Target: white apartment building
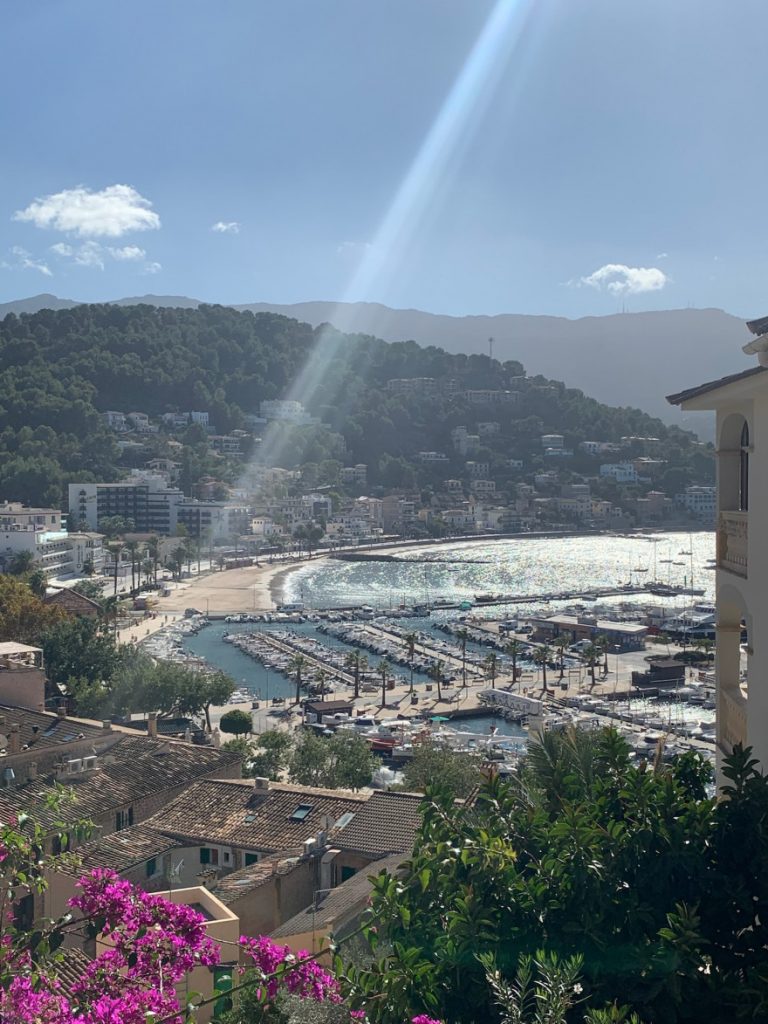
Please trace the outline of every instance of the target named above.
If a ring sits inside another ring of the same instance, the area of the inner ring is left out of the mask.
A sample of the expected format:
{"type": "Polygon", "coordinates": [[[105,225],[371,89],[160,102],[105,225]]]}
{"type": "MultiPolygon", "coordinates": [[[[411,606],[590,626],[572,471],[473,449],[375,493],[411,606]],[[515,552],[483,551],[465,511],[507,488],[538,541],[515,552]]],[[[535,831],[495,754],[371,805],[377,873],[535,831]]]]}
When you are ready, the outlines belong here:
{"type": "Polygon", "coordinates": [[[162,536],[176,535],[179,526],[183,526],[191,536],[217,539],[230,533],[228,509],[224,502],[195,500],[187,497],[177,488],[168,486],[166,478],[153,474],[140,472],[118,483],[75,483],[69,485],[68,494],[71,522],[84,526],[91,531],[98,531],[100,522],[105,518],[118,516],[132,521],[136,533],[156,533],[162,536]]]}
{"type": "Polygon", "coordinates": [[[104,558],[102,535],[94,532],[69,533],[61,523],[62,513],[54,509],[28,508],[16,502],[0,504],[0,566],[9,566],[16,555],[27,552],[32,555],[34,567],[43,570],[48,577],[64,577],[82,573],[90,562],[97,572],[103,564],[104,558]]]}
{"type": "Polygon", "coordinates": [[[429,463],[443,463],[448,461],[448,457],[445,453],[433,451],[420,451],[418,454],[418,458],[420,462],[428,464],[429,463]]]}
{"type": "Polygon", "coordinates": [[[541,436],[542,449],[549,450],[564,449],[564,436],[560,434],[546,434],[541,436]]]}
{"type": "Polygon", "coordinates": [[[682,494],[676,495],[676,501],[698,520],[704,523],[711,524],[715,522],[717,507],[717,488],[713,486],[688,486],[682,494]]]}
{"type": "Polygon", "coordinates": [[[365,487],[367,483],[367,464],[357,464],[354,466],[340,468],[340,482],[344,485],[350,486],[365,487]]]}
{"type": "Polygon", "coordinates": [[[294,400],[274,399],[276,400],[264,400],[260,402],[260,416],[267,421],[277,421],[284,422],[299,426],[315,425],[320,422],[318,418],[310,415],[305,409],[302,403],[294,400]]]}
{"type": "Polygon", "coordinates": [[[109,410],[104,412],[102,415],[109,428],[117,432],[125,432],[129,430],[130,426],[123,412],[109,410]]]}
{"type": "Polygon", "coordinates": [[[745,352],[758,355],[758,365],[736,374],[669,396],[669,401],[685,410],[713,410],[716,414],[717,489],[716,604],[717,745],[719,758],[730,753],[736,743],[750,746],[763,771],[768,770],[768,562],[768,548],[764,528],[768,515],[768,317],[747,324],[755,339],[744,347],[745,352]],[[746,631],[746,674],[742,673],[743,660],[741,646],[742,632],[746,631]]]}
{"type": "Polygon", "coordinates": [[[599,470],[600,476],[614,479],[618,483],[626,484],[635,483],[639,480],[637,470],[633,463],[629,462],[620,463],[602,464],[599,470]]]}
{"type": "Polygon", "coordinates": [[[470,482],[470,489],[473,494],[485,496],[495,495],[496,485],[493,480],[483,479],[472,479],[470,482]]]}

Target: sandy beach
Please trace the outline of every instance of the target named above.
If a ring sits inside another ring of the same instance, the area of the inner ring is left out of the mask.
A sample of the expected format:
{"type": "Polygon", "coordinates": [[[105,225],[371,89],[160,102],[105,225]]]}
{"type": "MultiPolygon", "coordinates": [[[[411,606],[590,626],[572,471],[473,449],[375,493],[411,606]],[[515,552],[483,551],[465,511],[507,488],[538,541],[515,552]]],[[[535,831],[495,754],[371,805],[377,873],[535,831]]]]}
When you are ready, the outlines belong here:
{"type": "MultiPolygon", "coordinates": [[[[207,615],[222,615],[246,612],[262,612],[274,610],[281,600],[282,582],[288,574],[306,563],[306,559],[287,564],[282,562],[258,566],[212,572],[199,578],[174,584],[171,594],[166,597],[157,597],[155,609],[159,616],[174,613],[183,613],[186,608],[193,608],[207,615]]],[[[312,558],[313,565],[326,560],[325,555],[312,558]]]]}

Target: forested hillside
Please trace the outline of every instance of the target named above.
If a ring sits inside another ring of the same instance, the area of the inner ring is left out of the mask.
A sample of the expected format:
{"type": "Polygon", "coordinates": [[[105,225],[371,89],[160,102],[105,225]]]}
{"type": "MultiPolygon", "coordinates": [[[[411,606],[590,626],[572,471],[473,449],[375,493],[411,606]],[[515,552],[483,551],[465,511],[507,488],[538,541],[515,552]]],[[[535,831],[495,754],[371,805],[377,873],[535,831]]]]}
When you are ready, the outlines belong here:
{"type": "MultiPolygon", "coordinates": [[[[64,486],[70,479],[116,479],[139,460],[119,450],[101,415],[105,410],[140,411],[156,417],[165,412],[194,409],[208,410],[218,433],[244,426],[243,414],[258,413],[260,400],[285,396],[318,342],[328,351],[328,360],[300,395],[331,430],[303,429],[294,443],[281,446],[282,464],[302,465],[330,460],[367,463],[371,485],[406,486],[430,484],[434,471],[418,463],[419,450],[445,451],[453,460],[450,429],[465,424],[471,433],[480,419],[498,422],[498,431],[473,458],[485,458],[504,480],[509,457],[535,452],[541,432],[565,433],[570,448],[587,439],[616,440],[625,435],[651,435],[665,439],[669,463],[682,482],[702,479],[710,470],[691,436],[633,409],[614,409],[585,397],[582,392],[537,377],[520,384],[523,369],[519,363],[491,361],[487,356],[453,354],[411,342],[390,344],[368,336],[338,334],[333,328],[317,328],[273,314],[253,314],[215,305],[184,309],[145,306],[83,305],[70,309],[7,317],[0,323],[0,499],[59,504],[64,486]],[[456,381],[456,388],[432,397],[391,395],[385,388],[389,378],[429,377],[456,381]],[[462,394],[465,389],[520,390],[518,402],[491,406],[470,404],[462,394]]],[[[204,457],[204,439],[194,432],[182,440],[196,460],[192,477],[211,470],[204,457]]],[[[151,454],[163,454],[163,432],[147,441],[151,454]]],[[[218,475],[231,480],[235,470],[229,465],[218,475]]]]}

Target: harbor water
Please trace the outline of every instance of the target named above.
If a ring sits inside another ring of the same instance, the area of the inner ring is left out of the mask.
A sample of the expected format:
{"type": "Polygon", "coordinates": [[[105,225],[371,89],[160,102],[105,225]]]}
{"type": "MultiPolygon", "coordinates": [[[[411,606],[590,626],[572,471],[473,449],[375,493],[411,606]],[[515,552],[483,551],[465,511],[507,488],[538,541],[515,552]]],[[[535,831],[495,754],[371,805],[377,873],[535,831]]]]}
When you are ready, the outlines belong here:
{"type": "MultiPolygon", "coordinates": [[[[300,601],[311,607],[337,607],[366,604],[384,610],[402,605],[429,604],[439,599],[472,600],[479,594],[506,594],[530,596],[530,602],[514,606],[523,612],[542,605],[541,595],[564,592],[588,595],[592,589],[657,583],[705,590],[704,598],[714,597],[714,573],[708,567],[715,554],[714,532],[652,534],[555,537],[526,537],[410,547],[393,552],[399,561],[350,562],[337,560],[302,566],[287,577],[283,589],[285,601],[300,601]]],[[[664,600],[645,595],[630,595],[615,599],[646,604],[664,600]]]]}

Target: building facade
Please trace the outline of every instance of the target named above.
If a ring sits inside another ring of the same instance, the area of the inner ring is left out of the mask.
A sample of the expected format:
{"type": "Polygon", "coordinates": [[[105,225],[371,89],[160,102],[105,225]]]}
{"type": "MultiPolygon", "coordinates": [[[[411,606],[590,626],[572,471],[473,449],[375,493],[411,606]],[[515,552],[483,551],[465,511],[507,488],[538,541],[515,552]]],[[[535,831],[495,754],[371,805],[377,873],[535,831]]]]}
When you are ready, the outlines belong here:
{"type": "Polygon", "coordinates": [[[719,758],[730,753],[736,744],[750,745],[764,770],[768,769],[768,672],[768,549],[762,529],[768,509],[768,318],[748,324],[756,339],[743,349],[759,356],[759,366],[670,396],[668,400],[686,410],[710,410],[716,413],[717,489],[716,608],[717,745],[719,758]]]}

